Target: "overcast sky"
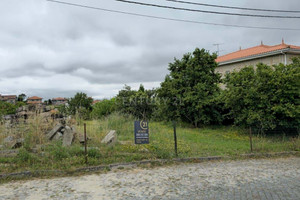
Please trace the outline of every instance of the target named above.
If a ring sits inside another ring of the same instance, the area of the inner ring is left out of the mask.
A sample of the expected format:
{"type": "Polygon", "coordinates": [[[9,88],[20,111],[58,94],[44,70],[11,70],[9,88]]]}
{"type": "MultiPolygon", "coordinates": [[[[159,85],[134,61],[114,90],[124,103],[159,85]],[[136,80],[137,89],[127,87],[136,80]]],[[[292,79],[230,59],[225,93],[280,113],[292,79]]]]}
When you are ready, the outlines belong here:
{"type": "MultiPolygon", "coordinates": [[[[280,44],[283,37],[286,43],[300,46],[300,31],[286,31],[237,28],[186,23],[145,18],[70,6],[54,3],[43,0],[0,0],[0,94],[17,94],[24,93],[30,96],[36,95],[47,99],[60,96],[65,97],[71,97],[77,92],[85,92],[96,99],[109,98],[115,95],[126,84],[136,89],[142,82],[146,88],[158,87],[160,83],[168,72],[168,63],[173,62],[174,57],[181,58],[184,53],[191,52],[197,47],[206,49],[213,53],[218,49],[213,44],[220,43],[220,54],[225,54],[238,50],[240,46],[246,48],[257,45],[262,41],[267,45],[280,44]]],[[[110,0],[61,0],[68,2],[103,8],[149,15],[206,22],[241,25],[292,28],[300,28],[300,19],[280,19],[258,18],[204,14],[127,4],[110,0]]],[[[236,6],[273,9],[300,10],[299,0],[226,0],[189,0],[196,2],[236,6]]],[[[161,0],[143,0],[146,2],[191,8],[195,9],[247,13],[239,10],[227,10],[198,6],[178,4],[161,0]]],[[[283,15],[280,13],[260,13],[258,14],[283,15]]]]}

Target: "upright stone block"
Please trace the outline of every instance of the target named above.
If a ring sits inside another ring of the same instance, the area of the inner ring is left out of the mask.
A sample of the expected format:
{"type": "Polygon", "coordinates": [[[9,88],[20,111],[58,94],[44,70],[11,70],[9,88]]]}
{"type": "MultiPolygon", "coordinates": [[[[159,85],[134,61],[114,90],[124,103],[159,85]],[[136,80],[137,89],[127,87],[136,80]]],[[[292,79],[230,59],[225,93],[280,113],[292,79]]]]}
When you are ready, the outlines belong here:
{"type": "Polygon", "coordinates": [[[74,137],[74,133],[70,127],[68,126],[66,126],[65,129],[63,136],[63,146],[70,146],[72,144],[74,137]]]}

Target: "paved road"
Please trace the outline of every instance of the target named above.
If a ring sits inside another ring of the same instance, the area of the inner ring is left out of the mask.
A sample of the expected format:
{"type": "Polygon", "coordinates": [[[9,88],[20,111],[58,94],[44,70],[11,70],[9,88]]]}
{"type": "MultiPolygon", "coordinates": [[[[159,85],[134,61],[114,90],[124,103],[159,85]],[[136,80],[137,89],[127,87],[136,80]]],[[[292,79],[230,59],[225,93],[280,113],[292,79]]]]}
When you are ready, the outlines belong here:
{"type": "Polygon", "coordinates": [[[191,164],[183,164],[157,168],[122,170],[105,174],[86,175],[77,177],[69,177],[40,180],[21,181],[0,185],[0,199],[72,199],[179,199],[244,199],[287,199],[300,200],[300,158],[294,157],[289,158],[268,159],[210,162],[191,164]]]}

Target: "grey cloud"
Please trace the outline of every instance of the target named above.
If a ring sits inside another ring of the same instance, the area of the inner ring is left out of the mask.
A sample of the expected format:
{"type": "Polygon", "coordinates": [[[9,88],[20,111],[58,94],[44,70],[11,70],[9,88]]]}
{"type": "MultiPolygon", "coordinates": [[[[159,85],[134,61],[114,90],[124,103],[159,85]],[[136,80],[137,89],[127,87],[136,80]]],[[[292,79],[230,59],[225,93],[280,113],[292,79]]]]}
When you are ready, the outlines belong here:
{"type": "MultiPolygon", "coordinates": [[[[92,96],[110,96],[127,83],[133,83],[137,84],[143,82],[153,83],[162,81],[167,73],[168,63],[173,62],[174,57],[181,58],[184,53],[193,51],[196,47],[208,49],[212,52],[216,51],[215,43],[221,43],[220,48],[224,54],[238,49],[240,45],[244,48],[260,44],[261,40],[270,45],[280,43],[283,36],[287,43],[300,45],[299,32],[254,30],[183,23],[137,17],[68,6],[37,0],[20,1],[16,0],[2,0],[0,4],[1,17],[0,22],[1,26],[0,39],[0,64],[1,68],[0,81],[4,80],[12,86],[17,78],[25,77],[37,80],[49,80],[54,77],[67,77],[70,82],[61,88],[54,88],[50,85],[44,84],[41,90],[31,88],[30,84],[25,84],[15,88],[11,87],[11,92],[22,91],[46,97],[57,96],[73,96],[77,91],[71,86],[76,83],[71,81],[82,81],[86,88],[79,88],[92,96]]],[[[299,20],[282,20],[220,16],[141,7],[118,3],[114,1],[97,1],[89,0],[85,1],[76,0],[68,2],[85,4],[105,8],[173,18],[210,22],[258,26],[298,27],[299,20]]],[[[225,3],[235,6],[254,7],[277,9],[287,9],[300,10],[298,0],[280,1],[243,0],[238,2],[232,0],[225,3]]],[[[4,91],[10,93],[5,87],[0,85],[0,93],[4,91]]],[[[218,4],[224,3],[216,0],[206,1],[218,4]]]]}
{"type": "Polygon", "coordinates": [[[111,36],[112,40],[116,45],[121,47],[124,46],[132,46],[137,45],[136,41],[134,40],[133,36],[131,36],[128,34],[124,32],[119,32],[120,31],[116,32],[112,32],[111,36]]]}
{"type": "Polygon", "coordinates": [[[35,62],[31,62],[33,63],[24,63],[24,66],[21,67],[17,69],[8,69],[3,72],[2,71],[2,76],[4,76],[7,78],[12,78],[24,76],[40,77],[47,76],[51,75],[52,73],[46,69],[43,63],[35,62]]]}

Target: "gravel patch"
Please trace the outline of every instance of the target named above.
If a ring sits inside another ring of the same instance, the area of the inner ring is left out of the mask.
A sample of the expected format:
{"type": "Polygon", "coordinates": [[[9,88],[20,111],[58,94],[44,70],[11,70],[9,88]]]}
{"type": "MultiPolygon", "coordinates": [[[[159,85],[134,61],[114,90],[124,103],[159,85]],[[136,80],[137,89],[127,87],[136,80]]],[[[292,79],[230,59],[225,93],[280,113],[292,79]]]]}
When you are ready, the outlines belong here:
{"type": "Polygon", "coordinates": [[[197,163],[190,163],[174,165],[170,166],[144,169],[138,168],[130,170],[118,170],[109,172],[105,174],[97,174],[72,177],[68,177],[48,179],[40,179],[25,181],[16,181],[0,185],[0,199],[61,199],[169,199],[276,199],[289,199],[296,200],[300,199],[300,157],[290,157],[288,158],[266,159],[256,159],[232,161],[220,161],[197,163]]]}

